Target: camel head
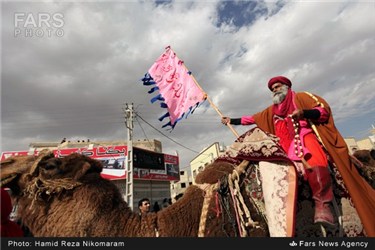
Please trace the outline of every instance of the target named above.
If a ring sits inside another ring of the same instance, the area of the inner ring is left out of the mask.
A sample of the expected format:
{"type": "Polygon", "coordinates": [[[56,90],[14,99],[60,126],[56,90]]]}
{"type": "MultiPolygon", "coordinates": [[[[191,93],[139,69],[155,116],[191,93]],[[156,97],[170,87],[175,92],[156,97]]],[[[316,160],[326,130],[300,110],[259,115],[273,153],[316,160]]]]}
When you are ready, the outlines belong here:
{"type": "Polygon", "coordinates": [[[103,166],[101,162],[86,156],[76,153],[74,153],[69,155],[62,158],[47,158],[40,161],[38,165],[38,170],[40,179],[44,180],[59,179],[70,179],[76,181],[81,181],[87,174],[93,173],[99,175],[103,168],[103,166]]]}
{"type": "MultiPolygon", "coordinates": [[[[45,187],[53,185],[63,187],[66,185],[74,183],[78,184],[85,175],[91,173],[96,173],[99,175],[102,170],[102,164],[98,161],[77,153],[72,154],[63,158],[58,158],[54,157],[53,152],[46,150],[42,150],[38,156],[16,156],[8,158],[1,162],[1,171],[0,175],[1,179],[1,187],[6,187],[11,189],[13,195],[18,196],[22,194],[26,189],[30,189],[31,186],[36,187],[44,186],[45,187]]],[[[46,192],[51,191],[47,189],[46,192]]]]}
{"type": "Polygon", "coordinates": [[[13,194],[19,194],[25,187],[29,181],[32,177],[38,175],[38,168],[37,166],[40,161],[53,157],[52,151],[43,150],[45,151],[40,152],[39,156],[30,155],[24,156],[13,156],[4,160],[0,162],[0,166],[1,170],[0,172],[1,182],[1,187],[6,187],[11,189],[13,194]]]}

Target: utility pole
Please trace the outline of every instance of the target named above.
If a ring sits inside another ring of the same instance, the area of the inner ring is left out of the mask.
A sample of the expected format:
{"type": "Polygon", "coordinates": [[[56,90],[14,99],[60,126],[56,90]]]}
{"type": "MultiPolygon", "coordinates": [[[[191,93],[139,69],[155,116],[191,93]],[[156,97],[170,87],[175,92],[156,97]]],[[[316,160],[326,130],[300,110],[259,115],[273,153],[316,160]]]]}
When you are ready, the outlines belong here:
{"type": "Polygon", "coordinates": [[[124,109],[125,115],[125,119],[126,119],[125,123],[127,130],[127,154],[126,175],[126,201],[131,209],[133,210],[133,142],[133,127],[134,129],[133,120],[133,103],[131,104],[127,104],[126,102],[125,111],[124,109]]]}

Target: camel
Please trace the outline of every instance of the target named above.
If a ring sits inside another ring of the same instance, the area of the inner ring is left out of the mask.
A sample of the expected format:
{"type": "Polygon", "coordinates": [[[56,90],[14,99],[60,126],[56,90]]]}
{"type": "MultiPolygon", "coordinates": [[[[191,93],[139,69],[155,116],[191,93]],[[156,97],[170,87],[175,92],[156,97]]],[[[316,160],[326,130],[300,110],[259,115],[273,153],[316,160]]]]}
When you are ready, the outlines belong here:
{"type": "MultiPolygon", "coordinates": [[[[112,182],[101,177],[102,163],[83,155],[74,153],[63,158],[55,158],[51,152],[44,151],[37,156],[21,156],[8,158],[1,163],[1,186],[10,188],[18,207],[18,215],[20,219],[30,230],[35,237],[152,237],[156,236],[165,237],[197,237],[202,228],[201,215],[205,193],[204,188],[216,183],[220,179],[224,181],[226,176],[234,170],[234,165],[229,163],[216,163],[211,166],[197,179],[206,183],[204,187],[190,186],[181,199],[157,213],[152,213],[141,217],[130,209],[117,188],[112,182]]],[[[223,184],[222,188],[221,201],[227,205],[221,213],[214,210],[218,208],[216,199],[210,199],[207,204],[205,221],[202,236],[207,237],[239,236],[234,214],[234,209],[228,196],[228,192],[223,190],[228,187],[223,184]]],[[[250,199],[246,199],[246,193],[242,189],[246,204],[250,209],[250,214],[254,215],[252,223],[245,229],[248,236],[268,236],[267,226],[262,216],[258,215],[254,206],[250,203],[250,199]]]]}
{"type": "MultiPolygon", "coordinates": [[[[280,226],[288,215],[279,206],[281,201],[295,188],[291,185],[285,190],[285,180],[290,178],[285,174],[295,169],[277,144],[277,139],[254,128],[238,138],[225,154],[206,167],[196,178],[196,185],[189,186],[182,197],[178,201],[156,213],[152,213],[141,217],[130,209],[115,184],[100,176],[103,166],[101,162],[83,155],[75,153],[62,158],[56,158],[50,151],[41,151],[38,156],[23,156],[11,157],[1,162],[1,186],[11,189],[12,196],[18,208],[17,213],[20,220],[37,237],[210,237],[261,237],[278,236],[280,232],[288,236],[304,236],[311,237],[322,236],[320,226],[313,224],[313,203],[306,183],[302,185],[300,179],[296,179],[298,183],[298,202],[290,207],[295,217],[295,230],[287,224],[280,226]],[[285,179],[278,179],[279,186],[270,183],[268,179],[277,178],[284,175],[285,179]],[[268,192],[276,203],[269,205],[265,200],[268,192]],[[265,189],[271,184],[275,192],[271,193],[265,189]],[[245,159],[240,156],[249,157],[245,159]]],[[[339,177],[339,173],[333,171],[333,175],[337,176],[335,184],[335,193],[337,204],[337,227],[327,232],[327,236],[365,236],[361,222],[339,177]]]]}

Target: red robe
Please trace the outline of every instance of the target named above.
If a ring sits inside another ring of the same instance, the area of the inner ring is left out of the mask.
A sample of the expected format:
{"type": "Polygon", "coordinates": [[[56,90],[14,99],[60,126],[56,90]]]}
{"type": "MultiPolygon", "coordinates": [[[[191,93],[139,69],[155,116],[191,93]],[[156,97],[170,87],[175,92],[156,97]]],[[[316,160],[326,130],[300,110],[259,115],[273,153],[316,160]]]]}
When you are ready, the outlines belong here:
{"type": "MultiPolygon", "coordinates": [[[[330,115],[328,121],[325,123],[318,123],[314,124],[316,128],[315,132],[319,138],[320,137],[330,157],[333,161],[341,175],[366,232],[367,236],[374,237],[375,235],[375,191],[358,172],[356,167],[351,162],[347,145],[335,125],[329,105],[324,99],[318,96],[314,95],[314,97],[310,94],[306,92],[300,92],[295,94],[295,103],[298,109],[312,109],[320,104],[323,105],[330,115]]],[[[259,128],[270,133],[275,134],[275,130],[272,109],[272,105],[260,112],[253,115],[255,122],[259,128]]]]}

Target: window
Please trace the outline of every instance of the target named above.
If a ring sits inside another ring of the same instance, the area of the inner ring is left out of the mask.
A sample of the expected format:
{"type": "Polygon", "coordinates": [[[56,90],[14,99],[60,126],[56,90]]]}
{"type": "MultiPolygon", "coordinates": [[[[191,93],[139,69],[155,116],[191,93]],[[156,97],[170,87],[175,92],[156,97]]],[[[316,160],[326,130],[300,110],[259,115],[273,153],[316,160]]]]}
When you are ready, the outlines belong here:
{"type": "Polygon", "coordinates": [[[181,183],[181,188],[186,188],[186,183],[181,183]]]}
{"type": "Polygon", "coordinates": [[[193,176],[194,180],[197,174],[197,171],[195,170],[193,170],[193,176]]]}

